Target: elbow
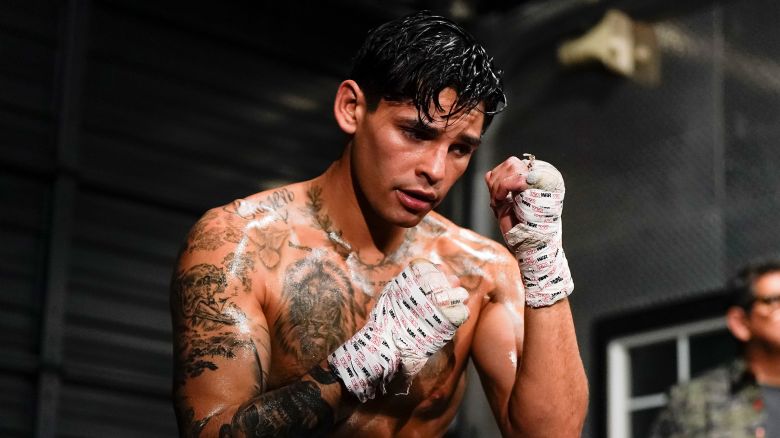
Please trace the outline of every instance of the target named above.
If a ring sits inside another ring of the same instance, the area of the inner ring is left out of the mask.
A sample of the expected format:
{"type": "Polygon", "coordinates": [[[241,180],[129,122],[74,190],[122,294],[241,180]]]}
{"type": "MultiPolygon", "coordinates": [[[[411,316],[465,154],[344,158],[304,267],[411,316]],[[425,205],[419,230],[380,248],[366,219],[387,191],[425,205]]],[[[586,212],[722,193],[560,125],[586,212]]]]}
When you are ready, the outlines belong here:
{"type": "Polygon", "coordinates": [[[582,433],[588,410],[589,398],[589,391],[587,379],[583,373],[582,378],[575,381],[577,382],[571,389],[570,396],[568,402],[559,407],[561,412],[557,412],[553,409],[549,414],[555,418],[561,419],[561,428],[560,432],[556,432],[555,436],[566,437],[580,437],[582,433]]]}
{"type": "Polygon", "coordinates": [[[562,438],[580,438],[584,425],[585,415],[577,416],[573,415],[569,416],[563,415],[559,412],[550,412],[546,416],[544,412],[539,415],[528,416],[527,420],[513,421],[508,424],[501,427],[502,437],[541,438],[547,438],[551,437],[562,438]]]}
{"type": "Polygon", "coordinates": [[[577,438],[581,436],[588,410],[589,393],[586,380],[582,379],[582,385],[576,385],[563,402],[555,403],[541,396],[533,406],[517,407],[515,415],[508,415],[501,423],[501,429],[503,437],[544,438],[554,437],[567,438],[577,438]]]}

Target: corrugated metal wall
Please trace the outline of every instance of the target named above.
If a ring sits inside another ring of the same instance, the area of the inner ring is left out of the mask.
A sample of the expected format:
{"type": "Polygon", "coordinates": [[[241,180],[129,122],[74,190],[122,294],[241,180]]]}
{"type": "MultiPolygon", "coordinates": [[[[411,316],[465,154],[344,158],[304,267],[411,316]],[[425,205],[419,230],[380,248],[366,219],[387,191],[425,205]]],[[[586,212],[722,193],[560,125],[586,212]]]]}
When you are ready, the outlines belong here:
{"type": "Polygon", "coordinates": [[[0,201],[4,207],[0,211],[0,267],[2,286],[0,296],[0,331],[3,345],[0,357],[0,380],[2,399],[0,406],[0,436],[30,436],[38,398],[36,394],[40,367],[41,316],[44,311],[45,267],[49,252],[47,247],[52,196],[52,170],[54,166],[56,121],[53,109],[54,97],[55,57],[58,41],[57,29],[58,11],[49,4],[33,2],[24,4],[4,2],[0,16],[0,60],[0,130],[2,134],[2,166],[0,170],[0,201]]]}
{"type": "Polygon", "coordinates": [[[388,18],[364,9],[365,27],[344,26],[350,15],[324,23],[316,13],[302,17],[295,13],[295,5],[280,6],[248,2],[215,9],[209,3],[74,1],[0,1],[0,202],[0,336],[3,342],[0,366],[0,436],[176,436],[170,396],[171,336],[167,290],[175,256],[188,228],[203,211],[274,184],[313,177],[337,157],[344,143],[328,111],[332,95],[367,27],[388,18]],[[331,48],[332,38],[355,42],[331,48]],[[328,31],[329,38],[308,38],[328,31]]]}

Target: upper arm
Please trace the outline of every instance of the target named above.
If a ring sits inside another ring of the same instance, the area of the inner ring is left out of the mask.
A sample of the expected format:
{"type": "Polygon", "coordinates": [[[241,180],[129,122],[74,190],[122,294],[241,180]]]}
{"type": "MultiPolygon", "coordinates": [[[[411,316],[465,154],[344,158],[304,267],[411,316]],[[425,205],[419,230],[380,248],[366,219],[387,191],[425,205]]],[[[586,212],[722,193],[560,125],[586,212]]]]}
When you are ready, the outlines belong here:
{"type": "Polygon", "coordinates": [[[517,263],[511,256],[507,256],[494,266],[495,287],[489,294],[491,300],[485,304],[479,315],[471,348],[471,356],[478,372],[488,401],[500,426],[507,417],[509,401],[516,378],[518,367],[522,358],[524,297],[522,282],[517,263]]]}
{"type": "Polygon", "coordinates": [[[240,229],[211,211],[194,226],[188,238],[187,246],[181,253],[172,279],[170,300],[174,335],[174,395],[181,433],[189,435],[188,431],[218,428],[221,424],[229,423],[237,407],[265,391],[270,359],[270,341],[267,322],[258,297],[262,295],[263,280],[254,262],[253,254],[242,250],[240,229]]]}

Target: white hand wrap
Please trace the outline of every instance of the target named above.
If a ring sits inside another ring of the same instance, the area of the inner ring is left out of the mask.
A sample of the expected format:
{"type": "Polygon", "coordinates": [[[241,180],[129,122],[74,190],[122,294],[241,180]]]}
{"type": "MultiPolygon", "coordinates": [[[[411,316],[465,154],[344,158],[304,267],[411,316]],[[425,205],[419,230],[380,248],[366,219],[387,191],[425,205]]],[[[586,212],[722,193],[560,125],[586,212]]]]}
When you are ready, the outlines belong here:
{"type": "Polygon", "coordinates": [[[444,275],[430,261],[416,260],[385,286],[368,318],[365,326],[327,358],[330,365],[348,389],[362,402],[375,397],[378,385],[385,393],[385,387],[391,380],[402,363],[408,376],[413,376],[421,370],[428,358],[453,338],[457,328],[468,316],[468,311],[462,303],[464,290],[460,288],[453,289],[444,275]],[[448,319],[447,313],[451,314],[453,320],[448,319]]]}
{"type": "Polygon", "coordinates": [[[526,292],[526,305],[536,308],[550,305],[572,294],[574,285],[562,245],[562,228],[561,217],[565,192],[562,176],[551,164],[536,159],[526,180],[535,188],[529,188],[513,197],[514,211],[519,223],[506,233],[504,237],[509,248],[515,255],[519,263],[524,280],[526,292]]]}

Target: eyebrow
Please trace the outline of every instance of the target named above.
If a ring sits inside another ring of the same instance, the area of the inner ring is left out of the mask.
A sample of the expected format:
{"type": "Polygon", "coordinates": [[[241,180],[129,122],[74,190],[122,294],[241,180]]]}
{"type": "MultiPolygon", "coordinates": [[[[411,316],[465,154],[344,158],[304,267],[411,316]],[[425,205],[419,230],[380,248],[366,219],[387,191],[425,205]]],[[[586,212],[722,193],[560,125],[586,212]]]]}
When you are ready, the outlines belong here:
{"type": "MultiPolygon", "coordinates": [[[[409,128],[421,131],[432,137],[437,137],[442,134],[442,130],[437,128],[432,127],[424,123],[418,118],[402,118],[399,122],[409,128]]],[[[472,136],[461,132],[457,135],[457,140],[474,148],[477,148],[481,143],[481,137],[472,136]]]]}

